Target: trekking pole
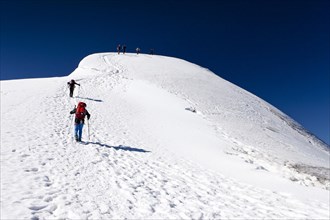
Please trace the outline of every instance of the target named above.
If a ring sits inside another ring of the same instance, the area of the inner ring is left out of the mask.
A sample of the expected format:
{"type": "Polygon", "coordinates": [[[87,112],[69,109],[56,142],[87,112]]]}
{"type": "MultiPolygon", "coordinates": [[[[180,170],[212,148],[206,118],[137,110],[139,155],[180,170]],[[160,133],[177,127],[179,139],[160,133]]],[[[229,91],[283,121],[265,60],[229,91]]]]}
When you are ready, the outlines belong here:
{"type": "Polygon", "coordinates": [[[86,96],[86,92],[84,88],[85,87],[80,86],[82,90],[83,95],[86,96]]]}
{"type": "MultiPolygon", "coordinates": [[[[70,123],[69,121],[70,125],[69,128],[69,133],[68,134],[70,135],[72,125],[74,122],[73,114],[70,114],[69,119],[70,117],[70,123]]],[[[74,105],[74,108],[76,108],[76,105],[74,105]]]]}
{"type": "Polygon", "coordinates": [[[88,135],[88,139],[90,142],[90,130],[89,119],[87,119],[88,135]]]}
{"type": "Polygon", "coordinates": [[[84,89],[80,84],[79,89],[80,90],[81,88],[81,92],[83,93],[84,96],[85,94],[84,89]]]}
{"type": "Polygon", "coordinates": [[[77,92],[77,97],[79,97],[80,93],[80,85],[79,88],[77,92]]]}

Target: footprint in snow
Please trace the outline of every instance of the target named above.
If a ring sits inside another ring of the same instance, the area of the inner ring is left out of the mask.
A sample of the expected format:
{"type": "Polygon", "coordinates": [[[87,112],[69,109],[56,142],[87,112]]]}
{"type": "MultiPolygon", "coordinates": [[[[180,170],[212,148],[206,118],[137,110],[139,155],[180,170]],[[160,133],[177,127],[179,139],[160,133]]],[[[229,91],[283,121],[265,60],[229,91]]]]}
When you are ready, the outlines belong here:
{"type": "Polygon", "coordinates": [[[30,169],[26,169],[23,171],[28,172],[37,172],[38,170],[38,168],[32,168],[30,169]]]}
{"type": "Polygon", "coordinates": [[[47,207],[49,205],[33,205],[27,208],[29,208],[29,209],[34,211],[38,211],[47,207]]]}
{"type": "Polygon", "coordinates": [[[45,182],[44,186],[47,187],[51,186],[52,184],[48,176],[44,176],[43,179],[44,183],[45,182]]]}

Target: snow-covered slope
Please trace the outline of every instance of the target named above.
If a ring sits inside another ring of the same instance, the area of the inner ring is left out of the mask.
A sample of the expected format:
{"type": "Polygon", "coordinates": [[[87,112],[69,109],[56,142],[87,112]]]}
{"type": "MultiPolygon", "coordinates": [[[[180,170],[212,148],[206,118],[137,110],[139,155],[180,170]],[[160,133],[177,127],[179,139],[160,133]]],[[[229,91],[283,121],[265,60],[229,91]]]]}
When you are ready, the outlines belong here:
{"type": "Polygon", "coordinates": [[[82,60],[77,69],[68,77],[58,78],[1,81],[1,219],[12,218],[52,219],[56,218],[87,219],[132,218],[136,219],[183,218],[283,218],[329,218],[329,148],[323,143],[279,110],[250,93],[222,79],[206,69],[179,59],[161,56],[105,53],[91,55],[82,60]],[[85,101],[91,116],[89,127],[85,126],[83,136],[84,144],[75,143],[72,138],[73,122],[69,112],[78,101],[85,101]],[[82,85],[75,90],[75,98],[69,98],[66,82],[73,78],[82,85]]]}

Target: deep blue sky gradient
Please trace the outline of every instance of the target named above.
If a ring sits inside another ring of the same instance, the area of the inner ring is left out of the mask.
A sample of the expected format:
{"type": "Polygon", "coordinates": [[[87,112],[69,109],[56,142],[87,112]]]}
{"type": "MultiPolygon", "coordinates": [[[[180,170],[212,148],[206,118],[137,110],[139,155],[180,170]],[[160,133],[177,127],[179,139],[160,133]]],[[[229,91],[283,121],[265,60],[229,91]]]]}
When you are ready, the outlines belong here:
{"type": "Polygon", "coordinates": [[[143,52],[149,53],[149,48],[155,48],[156,54],[181,58],[210,69],[221,77],[253,93],[280,109],[328,144],[330,143],[330,90],[330,54],[330,30],[330,0],[201,0],[197,1],[175,0],[146,0],[142,1],[112,0],[50,0],[46,1],[36,0],[1,0],[1,80],[24,78],[63,76],[70,74],[77,66],[81,59],[92,53],[101,52],[113,52],[119,43],[127,45],[129,51],[133,52],[136,47],[140,47],[143,52]]]}

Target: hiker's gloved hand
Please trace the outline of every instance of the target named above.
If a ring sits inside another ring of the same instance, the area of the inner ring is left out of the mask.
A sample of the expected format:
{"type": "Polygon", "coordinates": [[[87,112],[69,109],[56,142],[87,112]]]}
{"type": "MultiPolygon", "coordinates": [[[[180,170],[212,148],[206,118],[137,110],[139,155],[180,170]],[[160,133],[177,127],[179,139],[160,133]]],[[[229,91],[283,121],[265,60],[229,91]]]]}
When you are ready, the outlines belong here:
{"type": "Polygon", "coordinates": [[[90,119],[90,115],[87,115],[87,119],[89,120],[90,119]]]}

